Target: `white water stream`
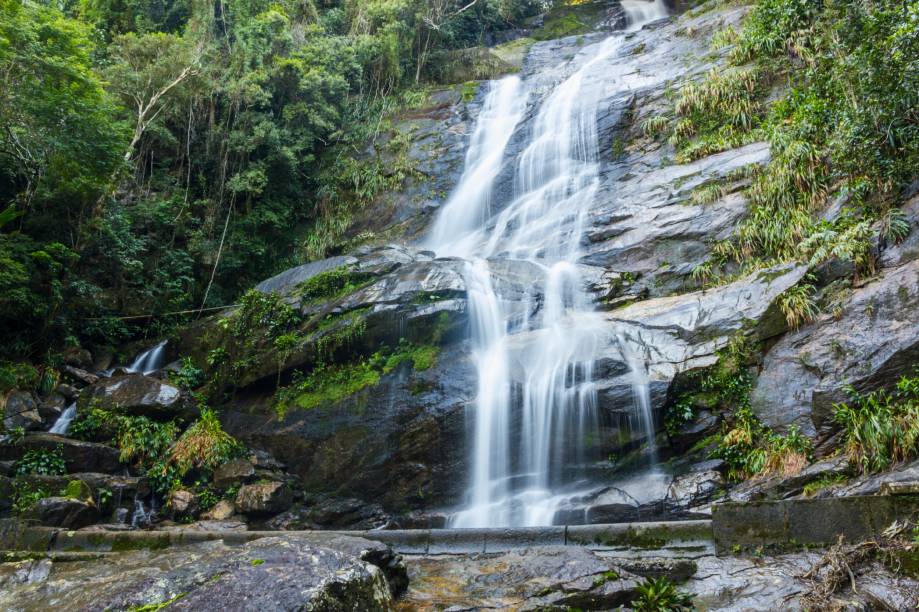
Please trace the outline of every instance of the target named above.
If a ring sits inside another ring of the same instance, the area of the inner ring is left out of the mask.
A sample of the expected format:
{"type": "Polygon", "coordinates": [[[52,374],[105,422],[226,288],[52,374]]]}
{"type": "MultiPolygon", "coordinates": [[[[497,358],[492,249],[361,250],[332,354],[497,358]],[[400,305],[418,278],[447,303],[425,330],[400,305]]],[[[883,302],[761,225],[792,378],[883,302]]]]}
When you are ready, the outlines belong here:
{"type": "Polygon", "coordinates": [[[163,341],[138,355],[130,365],[125,368],[128,372],[133,373],[150,374],[162,368],[165,357],[165,348],[168,342],[164,339],[163,341]]]}
{"type": "MultiPolygon", "coordinates": [[[[571,483],[571,471],[582,462],[585,445],[599,427],[592,371],[603,323],[585,291],[578,264],[585,217],[600,185],[598,117],[604,91],[614,91],[623,77],[609,60],[619,52],[625,38],[620,32],[573,58],[573,72],[538,102],[521,152],[510,160],[507,149],[526,112],[531,92],[517,76],[491,83],[472,137],[463,175],[432,229],[427,245],[440,256],[456,256],[468,261],[465,268],[474,359],[479,382],[472,420],[471,477],[465,508],[451,516],[452,527],[549,526],[571,483]],[[523,305],[505,303],[495,288],[493,262],[499,257],[539,271],[540,279],[523,305]],[[493,202],[494,182],[508,162],[514,165],[514,196],[505,202],[493,202]]],[[[624,0],[630,30],[667,14],[663,1],[624,0]]],[[[639,420],[647,438],[653,433],[644,368],[632,363],[639,420]]]]}

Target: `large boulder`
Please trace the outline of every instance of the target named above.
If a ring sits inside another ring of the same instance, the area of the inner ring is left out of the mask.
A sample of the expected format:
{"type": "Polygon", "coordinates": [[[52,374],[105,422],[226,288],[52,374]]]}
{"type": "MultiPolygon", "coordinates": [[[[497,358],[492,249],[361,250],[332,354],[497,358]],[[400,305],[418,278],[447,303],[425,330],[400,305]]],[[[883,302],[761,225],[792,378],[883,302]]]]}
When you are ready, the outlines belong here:
{"type": "Polygon", "coordinates": [[[252,462],[245,458],[238,458],[230,461],[218,467],[214,472],[212,479],[214,486],[221,489],[228,488],[234,484],[247,482],[256,476],[256,472],[255,467],[252,462]]]}
{"type": "Polygon", "coordinates": [[[84,391],[80,398],[80,406],[84,409],[92,404],[126,413],[164,419],[177,417],[194,418],[197,412],[196,403],[177,387],[161,380],[140,374],[128,374],[109,378],[104,378],[84,391]]]}
{"type": "Polygon", "coordinates": [[[31,475],[27,476],[29,482],[46,490],[55,491],[63,491],[71,481],[80,481],[90,488],[92,499],[99,500],[103,491],[110,493],[112,498],[107,501],[117,507],[126,507],[133,506],[135,497],[146,498],[151,494],[151,488],[146,478],[116,474],[109,474],[94,472],[74,472],[60,476],[44,475],[31,475]]]}
{"type": "Polygon", "coordinates": [[[105,445],[77,440],[54,434],[44,433],[34,433],[27,436],[15,443],[5,442],[0,444],[0,460],[13,460],[20,459],[28,450],[41,450],[53,452],[59,449],[64,459],[67,472],[71,474],[85,472],[117,473],[124,471],[125,467],[119,460],[119,452],[115,449],[105,445]]]}
{"type": "Polygon", "coordinates": [[[290,488],[282,482],[265,482],[244,485],[239,489],[235,501],[235,506],[241,513],[252,516],[269,516],[285,511],[291,506],[293,498],[290,488]]]}
{"type": "MultiPolygon", "coordinates": [[[[425,559],[414,568],[411,586],[404,603],[410,609],[444,609],[454,606],[458,609],[568,610],[611,610],[629,606],[638,596],[637,587],[643,583],[643,577],[633,572],[642,564],[620,559],[607,559],[581,546],[535,546],[498,555],[444,555],[425,559]]],[[[687,572],[677,563],[662,562],[652,571],[672,579],[685,576],[687,572]]]]}
{"type": "Polygon", "coordinates": [[[380,382],[336,403],[307,409],[291,409],[280,419],[270,396],[243,396],[220,413],[225,430],[251,447],[265,449],[285,464],[304,489],[313,493],[332,493],[383,505],[387,510],[399,512],[440,503],[455,503],[468,483],[455,475],[466,473],[466,407],[472,400],[474,373],[463,345],[444,347],[433,366],[419,373],[406,364],[380,377],[380,382]]]}
{"type": "Polygon", "coordinates": [[[794,423],[809,435],[827,432],[832,429],[833,404],[849,401],[848,387],[862,393],[892,386],[903,375],[912,375],[919,360],[919,285],[916,281],[919,270],[919,259],[882,271],[878,277],[852,289],[834,312],[822,315],[817,321],[785,336],[767,353],[751,399],[753,410],[765,424],[782,431],[794,423]]]}
{"type": "Polygon", "coordinates": [[[78,529],[93,524],[99,520],[99,510],[93,502],[69,497],[48,497],[35,502],[25,513],[24,518],[37,520],[43,525],[51,527],[58,527],[66,529],[78,529]]]}
{"type": "Polygon", "coordinates": [[[5,428],[10,429],[21,427],[28,431],[41,428],[43,423],[39,410],[39,405],[32,393],[18,390],[13,390],[4,398],[0,395],[0,401],[3,405],[3,423],[5,428]]]}
{"type": "Polygon", "coordinates": [[[13,480],[5,475],[0,475],[0,512],[4,512],[12,507],[12,503],[15,490],[13,480]]]}
{"type": "Polygon", "coordinates": [[[296,338],[295,344],[280,354],[269,329],[255,327],[238,336],[232,325],[240,311],[224,313],[231,326],[220,324],[218,318],[209,319],[185,329],[177,342],[179,353],[192,356],[201,364],[207,363],[206,354],[219,346],[238,363],[244,362],[247,366],[235,372],[225,384],[238,388],[276,382],[280,373],[296,370],[307,371],[319,363],[371,355],[385,347],[396,347],[402,339],[425,344],[450,337],[465,324],[465,285],[462,274],[463,262],[456,260],[434,260],[432,253],[404,247],[365,248],[345,259],[333,258],[332,262],[346,261],[345,265],[336,267],[330,263],[316,262],[290,270],[260,284],[262,292],[276,294],[297,313],[292,333],[296,338]],[[349,283],[338,292],[330,291],[331,295],[316,297],[304,292],[305,282],[321,283],[330,276],[346,277],[349,283]]]}
{"type": "Polygon", "coordinates": [[[148,551],[118,554],[117,559],[77,561],[65,573],[47,572],[29,583],[13,581],[0,590],[0,609],[51,609],[63,606],[70,610],[132,610],[166,607],[175,610],[215,611],[225,610],[389,610],[394,608],[394,595],[405,588],[405,567],[387,546],[357,538],[293,536],[264,538],[239,546],[228,546],[219,541],[168,549],[152,553],[148,551]]]}

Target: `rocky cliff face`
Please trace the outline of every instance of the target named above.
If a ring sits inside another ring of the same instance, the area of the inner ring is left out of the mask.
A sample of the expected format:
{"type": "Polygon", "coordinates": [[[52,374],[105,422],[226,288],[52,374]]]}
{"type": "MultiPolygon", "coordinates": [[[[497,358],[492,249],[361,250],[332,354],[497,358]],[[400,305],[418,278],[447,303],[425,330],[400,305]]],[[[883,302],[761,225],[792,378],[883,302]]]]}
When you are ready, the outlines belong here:
{"type": "MultiPolygon", "coordinates": [[[[638,443],[622,417],[633,399],[622,342],[645,362],[658,425],[684,374],[712,366],[731,340],[744,335],[765,348],[754,386],[753,409],[765,424],[780,430],[796,423],[808,436],[831,436],[828,410],[844,397],[847,384],[864,391],[887,385],[912,368],[919,353],[916,231],[903,245],[878,250],[879,274],[846,287],[835,310],[791,333],[776,303],[783,293],[800,282],[809,269],[793,263],[757,272],[720,287],[700,290],[691,272],[709,256],[712,244],[729,236],[747,213],[745,172],[770,160],[769,144],[755,143],[680,166],[671,145],[646,136],[640,126],[647,119],[670,109],[669,91],[722,65],[726,51],[710,52],[711,34],[739,22],[746,9],[726,8],[657,22],[629,35],[620,52],[603,61],[626,75],[627,91],[601,91],[601,188],[593,203],[584,236],[583,276],[606,320],[602,356],[596,368],[605,453],[624,452],[638,443]],[[694,197],[702,188],[719,185],[714,201],[694,197]]],[[[467,409],[476,391],[464,333],[467,309],[461,263],[414,247],[459,176],[469,134],[483,96],[481,91],[467,102],[454,90],[432,95],[430,107],[407,116],[396,128],[411,137],[410,156],[418,171],[401,192],[388,195],[367,213],[362,226],[401,246],[367,246],[350,254],[294,268],[257,286],[260,293],[277,295],[296,315],[296,345],[280,351],[266,326],[247,330],[256,340],[244,346],[227,332],[230,325],[210,321],[188,331],[177,346],[180,353],[201,356],[218,346],[227,349],[242,366],[233,371],[223,418],[228,431],[255,447],[266,449],[285,462],[307,490],[376,505],[368,524],[385,524],[385,514],[457,504],[466,485],[467,409]],[[277,412],[276,386],[286,386],[294,371],[395,355],[401,342],[436,348],[436,359],[422,368],[410,360],[378,369],[374,382],[314,405],[277,412]],[[344,273],[348,280],[318,298],[314,286],[344,273]]],[[[510,167],[540,96],[571,73],[584,49],[604,38],[601,33],[533,44],[522,63],[522,73],[536,83],[530,110],[510,144],[496,190],[513,190],[510,167]]],[[[540,287],[528,263],[493,261],[499,294],[509,302],[540,287]]],[[[827,270],[817,270],[825,297],[844,281],[827,270]]],[[[699,433],[717,427],[717,417],[707,413],[686,427],[699,433]]],[[[300,524],[323,524],[314,517],[299,517],[300,524]]],[[[916,198],[909,208],[915,225],[916,198]]],[[[515,341],[526,350],[526,334],[515,341]]]]}

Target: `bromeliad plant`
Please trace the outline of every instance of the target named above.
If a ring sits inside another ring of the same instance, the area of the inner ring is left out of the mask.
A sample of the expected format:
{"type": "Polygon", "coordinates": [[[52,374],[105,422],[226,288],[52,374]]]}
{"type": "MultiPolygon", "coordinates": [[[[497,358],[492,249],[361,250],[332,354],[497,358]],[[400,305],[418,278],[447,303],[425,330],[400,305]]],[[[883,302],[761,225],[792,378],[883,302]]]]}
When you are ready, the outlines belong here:
{"type": "Polygon", "coordinates": [[[651,578],[637,587],[638,596],[632,603],[633,609],[637,612],[687,612],[695,609],[692,595],[679,591],[676,586],[667,579],[663,577],[657,579],[651,578]]]}
{"type": "Polygon", "coordinates": [[[834,405],[834,419],[843,429],[845,440],[845,448],[854,466],[863,473],[877,472],[888,468],[893,465],[919,456],[919,376],[901,378],[893,392],[881,390],[864,395],[852,391],[852,402],[834,405]]]}

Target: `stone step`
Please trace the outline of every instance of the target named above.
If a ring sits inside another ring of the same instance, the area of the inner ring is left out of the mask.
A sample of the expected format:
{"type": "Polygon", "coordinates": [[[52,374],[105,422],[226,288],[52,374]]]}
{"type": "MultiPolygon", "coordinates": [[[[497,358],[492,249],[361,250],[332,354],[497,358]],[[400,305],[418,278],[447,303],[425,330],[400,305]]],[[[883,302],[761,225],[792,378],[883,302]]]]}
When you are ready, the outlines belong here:
{"type": "Polygon", "coordinates": [[[143,531],[72,531],[36,526],[13,520],[0,520],[0,550],[62,551],[67,552],[102,552],[147,549],[152,550],[206,541],[222,540],[227,544],[241,544],[261,538],[289,535],[322,538],[338,535],[355,536],[388,544],[399,553],[418,555],[497,553],[537,546],[580,546],[606,553],[633,556],[643,551],[670,551],[674,553],[710,553],[714,551],[710,520],[600,525],[496,529],[437,529],[349,531],[200,531],[188,529],[143,531]]]}

